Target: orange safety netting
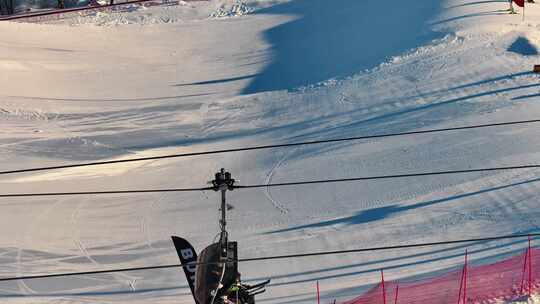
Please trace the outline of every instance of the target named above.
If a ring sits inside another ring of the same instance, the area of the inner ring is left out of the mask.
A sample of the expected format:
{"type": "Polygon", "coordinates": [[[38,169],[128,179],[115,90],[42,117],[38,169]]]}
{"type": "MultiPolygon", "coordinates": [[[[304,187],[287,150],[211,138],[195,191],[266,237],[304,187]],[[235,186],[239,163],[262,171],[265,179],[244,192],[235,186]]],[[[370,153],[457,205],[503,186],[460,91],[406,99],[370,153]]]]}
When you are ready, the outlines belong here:
{"type": "Polygon", "coordinates": [[[462,269],[445,274],[439,277],[411,282],[388,281],[382,282],[359,297],[339,304],[469,304],[481,304],[496,303],[495,300],[508,300],[527,296],[540,288],[540,249],[529,249],[523,254],[493,264],[478,266],[465,265],[462,269]]]}

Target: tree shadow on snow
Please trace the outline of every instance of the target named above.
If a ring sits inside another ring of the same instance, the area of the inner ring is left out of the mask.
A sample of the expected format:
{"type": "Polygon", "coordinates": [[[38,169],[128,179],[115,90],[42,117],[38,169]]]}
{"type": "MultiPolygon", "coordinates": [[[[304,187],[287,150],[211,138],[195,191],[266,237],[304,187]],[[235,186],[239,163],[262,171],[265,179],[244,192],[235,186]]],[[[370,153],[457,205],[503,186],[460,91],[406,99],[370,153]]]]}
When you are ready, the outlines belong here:
{"type": "Polygon", "coordinates": [[[321,222],[308,224],[268,232],[265,234],[270,234],[294,231],[303,229],[318,228],[340,224],[349,225],[356,225],[385,219],[399,213],[435,205],[486,193],[505,189],[526,184],[533,183],[540,181],[540,178],[505,185],[457,195],[450,196],[442,199],[433,200],[405,206],[393,205],[375,208],[367,210],[363,210],[352,216],[335,219],[321,222]]]}
{"type": "MultiPolygon", "coordinates": [[[[523,247],[526,243],[526,239],[524,239],[490,245],[488,241],[465,244],[461,248],[468,248],[469,257],[478,254],[490,253],[478,259],[472,259],[471,264],[475,266],[498,262],[504,259],[523,253],[523,247]],[[474,248],[474,246],[482,245],[486,246],[479,248],[474,248]],[[503,252],[499,251],[502,249],[510,249],[503,252]],[[519,244],[523,245],[518,248],[519,244]]],[[[368,265],[374,266],[360,270],[351,270],[344,272],[335,273],[333,268],[319,269],[319,275],[277,282],[271,284],[268,286],[293,286],[291,285],[326,280],[334,280],[363,275],[381,271],[381,263],[385,263],[385,259],[371,261],[368,265]]],[[[438,250],[436,255],[427,253],[423,259],[406,261],[411,258],[409,256],[393,259],[397,262],[383,267],[385,271],[400,269],[405,269],[427,264],[436,263],[462,257],[464,257],[464,252],[455,248],[445,248],[447,249],[438,250]]],[[[457,266],[452,266],[400,279],[401,282],[414,281],[439,276],[455,270],[461,268],[461,265],[457,266]]],[[[348,268],[354,268],[365,265],[364,262],[352,265],[345,266],[348,268]]],[[[371,284],[355,286],[357,291],[373,285],[371,284]]],[[[529,230],[519,234],[536,233],[538,230],[529,230]]],[[[290,278],[285,273],[282,278],[290,278]]]]}
{"type": "MultiPolygon", "coordinates": [[[[385,126],[386,128],[400,119],[408,122],[407,130],[402,126],[394,132],[405,132],[420,126],[414,122],[421,122],[423,117],[427,117],[434,114],[428,112],[436,110],[441,107],[453,105],[462,102],[477,98],[520,90],[540,87],[540,84],[528,84],[478,93],[462,97],[454,98],[434,103],[423,104],[415,107],[401,109],[395,112],[384,113],[384,114],[348,122],[346,124],[342,124],[326,128],[322,131],[318,130],[310,132],[305,132],[299,136],[291,137],[287,140],[303,140],[314,136],[325,137],[339,136],[344,137],[355,133],[361,125],[365,130],[369,127],[374,129],[378,126],[385,126]],[[417,116],[411,117],[413,115],[417,116]]],[[[352,115],[362,110],[354,110],[346,113],[333,114],[319,119],[320,123],[322,123],[333,117],[340,115],[352,115]]]]}
{"type": "Polygon", "coordinates": [[[485,12],[469,14],[454,17],[438,21],[433,23],[432,25],[438,25],[446,23],[460,20],[469,18],[482,17],[494,16],[501,15],[508,15],[508,11],[504,9],[500,9],[502,10],[494,10],[485,12]]]}
{"type": "Polygon", "coordinates": [[[449,9],[457,8],[462,7],[477,5],[487,4],[496,3],[501,3],[508,4],[508,1],[506,0],[484,0],[486,1],[482,1],[470,2],[461,4],[447,7],[449,9]]]}
{"type": "Polygon", "coordinates": [[[337,1],[315,0],[297,0],[258,11],[259,14],[297,15],[299,18],[268,30],[264,33],[265,37],[272,45],[273,57],[271,62],[243,91],[247,94],[275,90],[292,89],[296,87],[314,84],[332,78],[349,76],[360,71],[376,67],[390,57],[401,54],[409,50],[420,46],[443,35],[431,31],[426,24],[437,15],[441,8],[441,1],[411,1],[389,0],[382,3],[378,0],[341,0],[337,1]]]}

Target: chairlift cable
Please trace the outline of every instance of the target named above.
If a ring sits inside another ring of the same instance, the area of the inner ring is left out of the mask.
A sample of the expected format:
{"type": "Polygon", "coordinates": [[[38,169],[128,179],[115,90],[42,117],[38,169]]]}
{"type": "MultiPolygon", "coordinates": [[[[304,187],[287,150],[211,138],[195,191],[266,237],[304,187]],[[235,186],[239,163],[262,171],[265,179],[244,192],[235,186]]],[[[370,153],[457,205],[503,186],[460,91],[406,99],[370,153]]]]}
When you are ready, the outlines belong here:
{"type": "Polygon", "coordinates": [[[493,123],[453,127],[405,132],[381,134],[363,136],[340,138],[319,140],[291,143],[255,146],[215,150],[211,150],[196,152],[173,154],[149,157],[133,158],[114,160],[62,165],[10,170],[4,171],[0,171],[0,175],[35,172],[42,171],[80,167],[116,164],[121,163],[145,161],[166,159],[207,155],[248,151],[267,149],[281,148],[329,143],[333,143],[351,141],[401,136],[416,135],[444,132],[496,127],[526,124],[539,123],[540,119],[527,120],[493,123]]]}

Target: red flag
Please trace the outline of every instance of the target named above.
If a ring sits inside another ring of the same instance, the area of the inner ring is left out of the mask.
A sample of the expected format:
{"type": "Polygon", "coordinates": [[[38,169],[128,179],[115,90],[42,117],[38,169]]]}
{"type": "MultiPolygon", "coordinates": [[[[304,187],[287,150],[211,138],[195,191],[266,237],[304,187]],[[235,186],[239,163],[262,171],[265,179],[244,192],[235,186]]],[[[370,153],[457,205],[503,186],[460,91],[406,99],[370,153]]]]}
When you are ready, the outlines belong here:
{"type": "Polygon", "coordinates": [[[525,5],[525,0],[513,0],[513,2],[514,2],[520,7],[524,7],[525,5]]]}

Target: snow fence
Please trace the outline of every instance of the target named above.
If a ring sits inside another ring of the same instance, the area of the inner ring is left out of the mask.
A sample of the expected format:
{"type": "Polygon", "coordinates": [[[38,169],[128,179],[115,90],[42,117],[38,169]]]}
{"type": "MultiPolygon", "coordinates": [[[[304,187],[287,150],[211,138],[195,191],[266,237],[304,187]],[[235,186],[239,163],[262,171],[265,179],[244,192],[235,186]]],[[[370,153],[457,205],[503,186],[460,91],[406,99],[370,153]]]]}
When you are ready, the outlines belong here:
{"type": "Polygon", "coordinates": [[[439,277],[415,281],[402,282],[398,281],[384,281],[384,274],[381,270],[381,283],[362,295],[351,300],[339,303],[340,304],[451,304],[474,304],[505,303],[521,299],[525,302],[540,289],[540,248],[529,248],[522,254],[493,264],[478,266],[470,266],[467,262],[467,253],[465,257],[465,264],[462,269],[445,274],[439,277]]]}
{"type": "Polygon", "coordinates": [[[130,12],[136,10],[138,6],[150,7],[151,6],[175,6],[185,2],[208,1],[211,0],[0,0],[0,21],[21,20],[27,22],[44,22],[62,19],[71,16],[72,18],[74,13],[80,16],[93,15],[101,11],[130,12]],[[8,2],[15,8],[10,7],[11,13],[7,8],[4,9],[8,2]]]}

